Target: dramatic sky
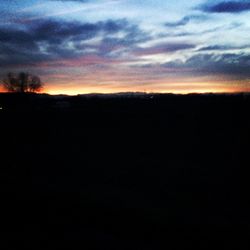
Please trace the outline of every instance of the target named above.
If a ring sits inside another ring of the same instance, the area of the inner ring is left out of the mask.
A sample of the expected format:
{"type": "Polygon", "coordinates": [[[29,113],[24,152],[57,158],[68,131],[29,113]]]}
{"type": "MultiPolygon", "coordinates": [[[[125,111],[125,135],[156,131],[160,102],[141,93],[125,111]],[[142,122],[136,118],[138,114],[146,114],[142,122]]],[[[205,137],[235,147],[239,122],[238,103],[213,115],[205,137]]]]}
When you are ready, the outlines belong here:
{"type": "Polygon", "coordinates": [[[250,91],[250,0],[225,1],[221,0],[51,0],[0,0],[0,77],[3,78],[9,72],[15,72],[26,71],[40,76],[45,85],[44,92],[74,94],[94,92],[110,92],[133,91],[185,93],[194,92],[227,92],[250,91]]]}

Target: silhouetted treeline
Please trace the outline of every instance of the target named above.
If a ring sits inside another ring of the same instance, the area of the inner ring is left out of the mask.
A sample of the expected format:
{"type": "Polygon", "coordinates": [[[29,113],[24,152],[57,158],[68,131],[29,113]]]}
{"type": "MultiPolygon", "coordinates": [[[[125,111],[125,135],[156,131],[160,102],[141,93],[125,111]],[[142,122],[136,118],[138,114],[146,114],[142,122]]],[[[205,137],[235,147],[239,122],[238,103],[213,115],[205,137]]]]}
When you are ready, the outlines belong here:
{"type": "Polygon", "coordinates": [[[18,74],[16,74],[9,72],[6,77],[2,80],[0,82],[5,90],[9,92],[20,93],[21,93],[32,92],[30,93],[40,92],[43,86],[43,84],[40,78],[37,76],[29,74],[30,73],[21,72],[18,74]]]}

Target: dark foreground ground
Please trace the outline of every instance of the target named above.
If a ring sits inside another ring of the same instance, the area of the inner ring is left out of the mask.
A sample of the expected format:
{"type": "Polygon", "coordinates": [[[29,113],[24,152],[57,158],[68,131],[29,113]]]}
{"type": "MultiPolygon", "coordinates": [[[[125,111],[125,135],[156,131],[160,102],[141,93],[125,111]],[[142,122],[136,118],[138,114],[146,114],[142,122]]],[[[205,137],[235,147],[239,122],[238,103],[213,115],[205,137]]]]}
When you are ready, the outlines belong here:
{"type": "Polygon", "coordinates": [[[103,97],[57,97],[29,95],[25,96],[1,94],[0,98],[1,164],[0,174],[1,192],[1,244],[8,249],[127,249],[210,249],[249,249],[249,177],[248,170],[250,166],[250,95],[211,95],[201,96],[145,95],[103,97]]]}

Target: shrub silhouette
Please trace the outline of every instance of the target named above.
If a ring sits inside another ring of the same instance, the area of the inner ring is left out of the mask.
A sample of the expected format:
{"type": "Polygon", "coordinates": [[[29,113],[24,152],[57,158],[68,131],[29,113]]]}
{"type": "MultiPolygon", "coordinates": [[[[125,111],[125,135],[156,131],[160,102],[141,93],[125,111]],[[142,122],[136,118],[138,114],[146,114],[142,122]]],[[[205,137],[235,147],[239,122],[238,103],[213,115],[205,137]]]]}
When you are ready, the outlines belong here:
{"type": "Polygon", "coordinates": [[[3,88],[10,92],[19,92],[17,93],[31,92],[35,93],[36,92],[40,92],[43,86],[43,84],[38,76],[32,75],[28,73],[20,72],[22,73],[17,74],[17,75],[12,73],[8,73],[7,77],[2,81],[3,88]]]}

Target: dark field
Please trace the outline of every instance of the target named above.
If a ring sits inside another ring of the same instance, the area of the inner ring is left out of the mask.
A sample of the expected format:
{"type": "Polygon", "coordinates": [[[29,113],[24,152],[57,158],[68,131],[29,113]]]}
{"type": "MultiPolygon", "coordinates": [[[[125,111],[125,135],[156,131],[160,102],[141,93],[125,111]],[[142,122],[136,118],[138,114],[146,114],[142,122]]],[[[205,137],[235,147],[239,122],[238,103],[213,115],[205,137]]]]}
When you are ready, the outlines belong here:
{"type": "Polygon", "coordinates": [[[241,94],[237,95],[191,95],[184,96],[166,95],[103,96],[53,97],[45,95],[15,95],[1,94],[0,99],[0,119],[1,141],[1,229],[2,243],[8,249],[127,249],[214,249],[249,249],[249,190],[248,192],[250,157],[250,96],[241,94]]]}

